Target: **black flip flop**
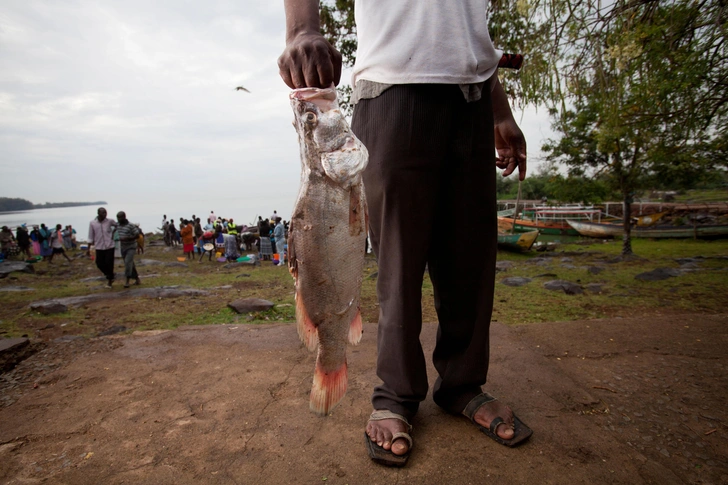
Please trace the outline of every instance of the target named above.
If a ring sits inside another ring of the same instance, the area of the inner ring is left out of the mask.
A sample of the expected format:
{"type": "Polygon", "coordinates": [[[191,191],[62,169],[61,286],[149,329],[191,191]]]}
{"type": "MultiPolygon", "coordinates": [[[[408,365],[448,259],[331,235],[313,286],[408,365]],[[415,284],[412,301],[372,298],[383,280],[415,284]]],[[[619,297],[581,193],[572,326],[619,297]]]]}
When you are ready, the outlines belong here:
{"type": "Polygon", "coordinates": [[[483,405],[496,400],[496,398],[491,396],[486,393],[482,393],[471,400],[466,407],[462,414],[472,421],[484,434],[500,444],[510,447],[514,447],[526,441],[533,433],[532,429],[525,424],[514,414],[514,436],[510,439],[504,439],[498,436],[496,431],[498,426],[505,423],[501,417],[497,417],[491,422],[489,427],[482,426],[473,419],[478,409],[483,405]]]}
{"type": "Polygon", "coordinates": [[[405,439],[409,445],[407,452],[402,455],[397,455],[390,451],[385,449],[372,440],[365,430],[365,440],[369,456],[373,461],[386,466],[392,466],[401,467],[405,465],[409,457],[413,444],[413,440],[409,434],[412,430],[412,427],[404,417],[386,410],[379,410],[372,413],[370,420],[397,419],[404,422],[407,426],[409,432],[399,432],[393,434],[392,442],[400,438],[405,439]]]}

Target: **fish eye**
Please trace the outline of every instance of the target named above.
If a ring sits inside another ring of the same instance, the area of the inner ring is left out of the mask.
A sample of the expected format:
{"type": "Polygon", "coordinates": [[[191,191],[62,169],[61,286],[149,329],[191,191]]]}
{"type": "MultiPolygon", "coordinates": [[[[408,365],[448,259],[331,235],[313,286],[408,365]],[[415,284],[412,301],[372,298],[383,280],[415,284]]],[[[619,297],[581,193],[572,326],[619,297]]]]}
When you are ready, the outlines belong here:
{"type": "Polygon", "coordinates": [[[305,119],[307,123],[312,123],[316,122],[317,118],[316,114],[310,111],[305,114],[305,119]]]}

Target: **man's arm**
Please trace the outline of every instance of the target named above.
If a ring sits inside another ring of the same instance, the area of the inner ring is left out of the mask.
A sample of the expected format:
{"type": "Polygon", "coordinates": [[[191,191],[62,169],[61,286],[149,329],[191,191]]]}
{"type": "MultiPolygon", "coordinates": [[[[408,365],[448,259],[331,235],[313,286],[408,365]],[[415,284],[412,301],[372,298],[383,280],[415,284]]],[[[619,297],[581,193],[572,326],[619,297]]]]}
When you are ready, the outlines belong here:
{"type": "Polygon", "coordinates": [[[320,33],[319,0],[284,0],[286,19],[286,47],[278,60],[280,74],[284,82],[293,89],[309,87],[328,88],[331,84],[338,85],[341,74],[342,60],[341,55],[320,33]]]}
{"type": "Polygon", "coordinates": [[[502,176],[509,176],[518,166],[519,172],[519,180],[524,180],[526,176],[526,142],[523,134],[514,119],[504,90],[498,79],[497,72],[493,75],[492,100],[494,119],[495,142],[498,155],[496,166],[501,169],[505,169],[502,176]]]}

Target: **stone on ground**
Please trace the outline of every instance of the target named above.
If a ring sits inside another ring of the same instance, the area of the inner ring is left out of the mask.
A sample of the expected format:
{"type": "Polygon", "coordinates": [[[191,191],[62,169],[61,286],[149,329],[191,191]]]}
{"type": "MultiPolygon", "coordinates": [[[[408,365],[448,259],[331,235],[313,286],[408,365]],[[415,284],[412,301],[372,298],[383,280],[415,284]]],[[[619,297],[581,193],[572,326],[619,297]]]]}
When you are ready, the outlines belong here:
{"type": "Polygon", "coordinates": [[[274,307],[274,303],[267,300],[255,298],[248,298],[244,299],[236,300],[228,304],[228,307],[241,314],[244,313],[256,312],[268,310],[274,307]]]}

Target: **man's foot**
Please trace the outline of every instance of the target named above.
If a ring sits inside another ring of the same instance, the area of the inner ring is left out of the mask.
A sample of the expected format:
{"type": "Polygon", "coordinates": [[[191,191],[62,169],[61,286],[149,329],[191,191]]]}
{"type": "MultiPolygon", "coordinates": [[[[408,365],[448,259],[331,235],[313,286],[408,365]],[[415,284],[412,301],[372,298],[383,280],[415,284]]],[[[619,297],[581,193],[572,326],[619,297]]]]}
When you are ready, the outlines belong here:
{"type": "Polygon", "coordinates": [[[501,438],[508,441],[514,437],[514,425],[513,412],[507,405],[497,400],[481,405],[476,412],[473,418],[477,423],[484,427],[489,428],[493,420],[499,417],[504,421],[496,427],[496,434],[501,438]]]}
{"type": "Polygon", "coordinates": [[[141,282],[140,278],[136,278],[135,283],[133,284],[138,285],[142,284],[141,283],[141,282]]]}
{"type": "Polygon", "coordinates": [[[486,393],[482,393],[471,400],[461,413],[473,422],[484,434],[501,444],[510,447],[516,446],[526,441],[533,434],[532,430],[519,419],[507,405],[501,403],[495,398],[486,393]]]}
{"type": "Polygon", "coordinates": [[[112,289],[112,283],[110,280],[104,287],[107,289],[112,289]]]}
{"type": "Polygon", "coordinates": [[[399,432],[403,433],[407,433],[411,430],[406,423],[396,418],[390,418],[392,419],[372,420],[369,421],[366,428],[366,432],[370,440],[386,450],[390,451],[394,454],[400,456],[406,454],[409,450],[409,442],[403,438],[399,438],[392,442],[392,438],[394,434],[399,432]]]}

